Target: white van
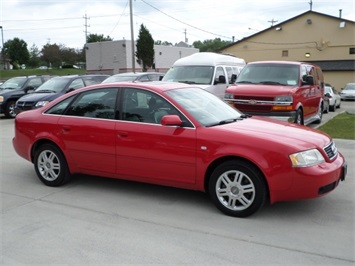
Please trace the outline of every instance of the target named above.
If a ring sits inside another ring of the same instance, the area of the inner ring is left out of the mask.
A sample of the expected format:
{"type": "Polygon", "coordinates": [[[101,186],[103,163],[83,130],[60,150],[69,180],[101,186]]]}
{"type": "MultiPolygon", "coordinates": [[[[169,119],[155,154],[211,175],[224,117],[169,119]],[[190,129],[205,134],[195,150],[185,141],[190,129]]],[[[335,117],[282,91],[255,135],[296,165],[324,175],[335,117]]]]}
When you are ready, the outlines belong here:
{"type": "Polygon", "coordinates": [[[177,60],[165,75],[162,80],[167,81],[179,82],[198,85],[202,88],[212,93],[223,100],[226,88],[235,82],[237,76],[246,64],[244,59],[238,58],[232,55],[228,55],[209,52],[200,52],[177,60]]]}

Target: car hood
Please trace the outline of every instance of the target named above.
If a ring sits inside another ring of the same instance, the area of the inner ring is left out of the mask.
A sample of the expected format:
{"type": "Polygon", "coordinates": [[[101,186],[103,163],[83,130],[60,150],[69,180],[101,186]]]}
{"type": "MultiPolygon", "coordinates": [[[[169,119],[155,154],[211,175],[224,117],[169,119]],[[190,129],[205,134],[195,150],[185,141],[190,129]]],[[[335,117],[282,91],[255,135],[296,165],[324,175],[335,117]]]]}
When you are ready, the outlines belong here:
{"type": "Polygon", "coordinates": [[[339,93],[343,94],[350,95],[355,95],[355,90],[344,90],[339,93]]]}
{"type": "Polygon", "coordinates": [[[31,93],[21,97],[21,99],[19,100],[24,101],[32,102],[39,101],[52,101],[52,100],[57,98],[64,93],[31,93]]]}
{"type": "Polygon", "coordinates": [[[282,146],[288,146],[291,152],[310,149],[317,147],[321,149],[330,143],[331,139],[327,134],[308,127],[286,122],[280,121],[265,117],[254,116],[251,118],[247,118],[237,122],[215,127],[215,131],[224,131],[218,133],[227,138],[235,138],[238,134],[240,138],[246,141],[260,140],[265,143],[278,143],[282,146]]]}
{"type": "Polygon", "coordinates": [[[238,95],[261,96],[265,96],[269,97],[276,96],[293,94],[297,87],[297,86],[272,85],[255,84],[236,84],[226,89],[226,93],[233,93],[234,95],[238,95]]]}
{"type": "Polygon", "coordinates": [[[15,91],[17,90],[11,89],[0,89],[0,95],[6,95],[4,94],[10,93],[15,91]]]}

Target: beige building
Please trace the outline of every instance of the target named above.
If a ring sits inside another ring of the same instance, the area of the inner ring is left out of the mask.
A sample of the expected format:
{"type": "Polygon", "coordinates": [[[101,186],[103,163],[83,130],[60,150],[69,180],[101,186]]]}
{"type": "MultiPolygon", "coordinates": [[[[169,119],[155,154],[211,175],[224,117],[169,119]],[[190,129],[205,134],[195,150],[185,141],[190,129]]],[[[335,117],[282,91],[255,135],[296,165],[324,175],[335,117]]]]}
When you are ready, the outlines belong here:
{"type": "Polygon", "coordinates": [[[281,23],[231,44],[221,49],[220,53],[228,53],[244,59],[248,62],[257,61],[272,60],[303,61],[318,64],[322,69],[324,73],[326,83],[329,83],[339,90],[344,87],[347,82],[355,82],[355,22],[337,17],[327,15],[312,11],[308,11],[281,23]]]}

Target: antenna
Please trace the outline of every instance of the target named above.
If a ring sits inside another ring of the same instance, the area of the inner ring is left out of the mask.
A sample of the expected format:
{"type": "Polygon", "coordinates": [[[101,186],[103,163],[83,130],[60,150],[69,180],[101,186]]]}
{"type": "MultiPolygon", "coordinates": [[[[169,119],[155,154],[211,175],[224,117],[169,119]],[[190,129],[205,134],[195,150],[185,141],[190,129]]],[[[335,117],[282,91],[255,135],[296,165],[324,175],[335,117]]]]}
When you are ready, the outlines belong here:
{"type": "Polygon", "coordinates": [[[310,11],[312,11],[312,8],[313,4],[312,0],[310,0],[309,4],[310,6],[310,11]]]}
{"type": "Polygon", "coordinates": [[[273,24],[279,21],[275,21],[273,18],[271,21],[267,21],[271,23],[271,26],[275,25],[273,24]]]}

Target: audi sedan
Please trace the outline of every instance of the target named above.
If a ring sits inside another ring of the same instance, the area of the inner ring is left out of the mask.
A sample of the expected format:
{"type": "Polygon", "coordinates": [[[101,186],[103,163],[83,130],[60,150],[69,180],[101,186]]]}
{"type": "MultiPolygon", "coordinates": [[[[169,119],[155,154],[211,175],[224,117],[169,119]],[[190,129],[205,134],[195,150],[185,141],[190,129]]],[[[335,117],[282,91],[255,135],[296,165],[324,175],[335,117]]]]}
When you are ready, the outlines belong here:
{"type": "Polygon", "coordinates": [[[295,124],[262,117],[244,115],[215,96],[195,86],[178,83],[155,82],[147,83],[120,82],[95,85],[73,91],[54,100],[41,108],[21,113],[15,118],[15,135],[13,139],[13,146],[18,155],[33,163],[36,175],[47,186],[59,186],[69,181],[74,174],[98,175],[103,177],[116,178],[207,192],[218,209],[229,216],[246,217],[256,212],[266,203],[314,198],[324,195],[335,189],[341,180],[345,179],[347,166],[346,161],[329,136],[314,129],[295,124]]]}

